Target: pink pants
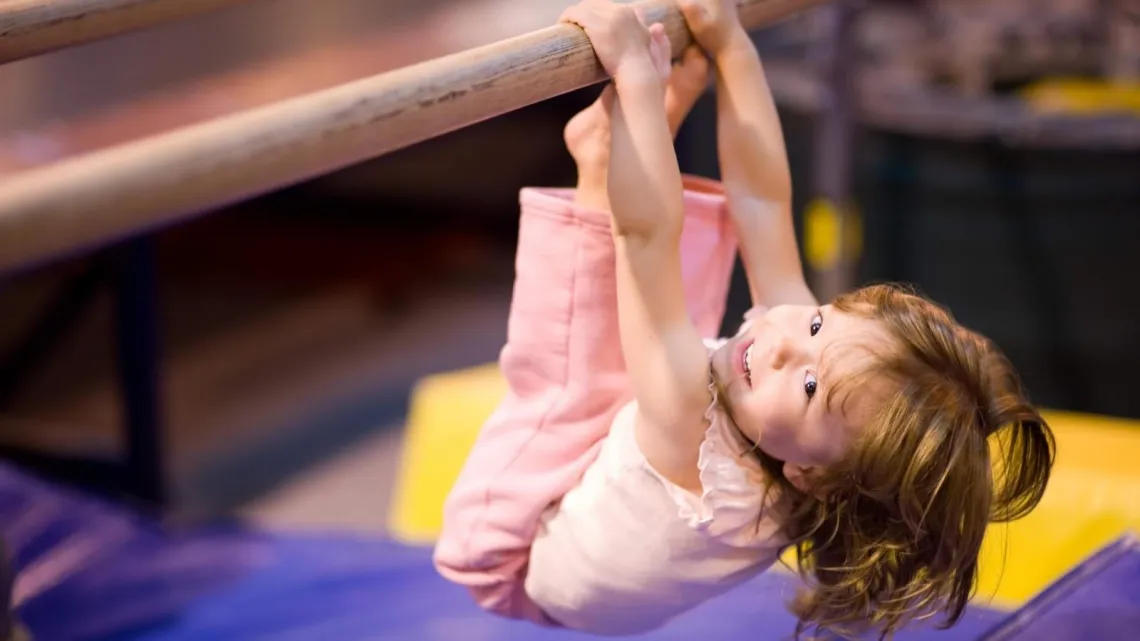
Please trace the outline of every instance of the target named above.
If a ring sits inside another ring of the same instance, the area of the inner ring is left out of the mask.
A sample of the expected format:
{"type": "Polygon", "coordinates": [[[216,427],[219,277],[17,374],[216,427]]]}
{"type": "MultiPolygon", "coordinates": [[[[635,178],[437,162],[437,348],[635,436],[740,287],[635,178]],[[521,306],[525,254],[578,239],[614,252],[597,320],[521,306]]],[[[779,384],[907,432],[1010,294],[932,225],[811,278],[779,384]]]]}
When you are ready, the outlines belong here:
{"type": "MultiPolygon", "coordinates": [[[[631,399],[620,343],[616,305],[615,253],[608,212],[587,209],[573,203],[573,190],[525,188],[520,194],[521,214],[514,286],[507,340],[499,361],[510,391],[484,426],[444,506],[443,529],[434,554],[435,565],[444,577],[469,588],[479,605],[500,615],[556,626],[526,595],[523,588],[529,552],[542,513],[574,487],[594,459],[618,409],[631,399]]],[[[685,180],[685,222],[681,245],[685,295],[690,315],[704,337],[715,337],[720,328],[737,245],[719,183],[688,176],[685,180]]]]}

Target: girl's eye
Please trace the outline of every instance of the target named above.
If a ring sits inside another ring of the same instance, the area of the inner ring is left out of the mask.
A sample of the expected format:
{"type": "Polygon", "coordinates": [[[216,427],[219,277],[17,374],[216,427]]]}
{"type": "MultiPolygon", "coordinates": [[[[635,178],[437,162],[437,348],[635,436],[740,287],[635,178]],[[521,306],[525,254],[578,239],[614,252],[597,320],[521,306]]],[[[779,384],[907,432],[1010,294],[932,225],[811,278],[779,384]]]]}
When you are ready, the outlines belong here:
{"type": "Polygon", "coordinates": [[[810,328],[810,332],[811,336],[815,336],[820,330],[822,326],[823,322],[822,315],[818,312],[811,320],[810,328]]]}
{"type": "Polygon", "coordinates": [[[809,372],[805,376],[804,387],[806,395],[809,400],[813,398],[817,390],[818,385],[818,381],[814,374],[809,372]]]}

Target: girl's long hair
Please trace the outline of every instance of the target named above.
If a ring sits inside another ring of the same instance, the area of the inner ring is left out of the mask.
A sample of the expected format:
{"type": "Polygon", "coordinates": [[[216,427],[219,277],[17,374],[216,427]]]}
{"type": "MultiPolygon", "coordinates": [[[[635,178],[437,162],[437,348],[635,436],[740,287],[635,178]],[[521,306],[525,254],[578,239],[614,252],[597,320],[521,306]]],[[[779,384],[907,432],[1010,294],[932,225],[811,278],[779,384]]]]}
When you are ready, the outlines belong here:
{"type": "Polygon", "coordinates": [[[791,606],[799,621],[795,636],[822,634],[852,636],[874,631],[886,639],[913,620],[941,615],[940,628],[955,624],[962,615],[975,587],[980,549],[989,522],[1018,519],[1036,507],[1046,489],[1056,449],[1050,428],[1027,398],[1012,365],[990,341],[960,326],[944,309],[898,286],[876,285],[841,297],[833,304],[837,309],[881,322],[896,343],[890,352],[876,355],[869,367],[829,391],[827,403],[843,402],[869,379],[889,382],[887,394],[845,458],[817,475],[810,492],[801,492],[784,477],[784,464],[756,448],[753,452],[768,475],[783,536],[796,551],[798,570],[806,583],[791,606]]]}

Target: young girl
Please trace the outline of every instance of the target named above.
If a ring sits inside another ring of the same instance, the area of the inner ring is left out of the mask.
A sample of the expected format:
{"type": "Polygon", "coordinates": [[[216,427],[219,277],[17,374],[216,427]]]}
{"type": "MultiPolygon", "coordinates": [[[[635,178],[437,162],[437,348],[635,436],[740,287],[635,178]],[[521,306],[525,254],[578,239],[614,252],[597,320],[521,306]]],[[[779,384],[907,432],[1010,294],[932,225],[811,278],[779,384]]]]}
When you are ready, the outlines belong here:
{"type": "Polygon", "coordinates": [[[875,630],[887,636],[914,618],[943,612],[949,625],[959,618],[971,593],[987,521],[1017,518],[1035,507],[1045,488],[1053,458],[1052,434],[1022,392],[1012,367],[989,341],[957,324],[944,310],[916,296],[887,286],[862,289],[820,307],[803,280],[790,214],[790,182],[778,120],[757,54],[737,20],[733,0],[686,0],[681,6],[694,37],[716,65],[723,188],[679,175],[670,134],[704,86],[701,55],[689,50],[666,84],[668,47],[659,24],[646,29],[628,7],[603,0],[585,0],[563,16],[584,29],[614,83],[597,102],[568,125],[566,139],[579,167],[578,191],[524,190],[515,291],[502,367],[511,392],[485,426],[448,500],[435,563],[445,576],[469,587],[483,607],[502,614],[604,635],[646,632],[767,569],[789,545],[796,548],[805,587],[793,606],[800,628],[847,634],[875,630]],[[737,238],[756,307],[739,333],[728,340],[706,340],[719,326],[737,238]]]}

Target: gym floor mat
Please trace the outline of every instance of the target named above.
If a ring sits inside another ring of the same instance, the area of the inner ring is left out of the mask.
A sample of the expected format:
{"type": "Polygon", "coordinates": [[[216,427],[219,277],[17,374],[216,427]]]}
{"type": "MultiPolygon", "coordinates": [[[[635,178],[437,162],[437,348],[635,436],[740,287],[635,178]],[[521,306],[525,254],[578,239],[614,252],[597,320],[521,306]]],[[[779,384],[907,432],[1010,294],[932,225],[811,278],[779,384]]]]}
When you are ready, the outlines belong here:
{"type": "MultiPolygon", "coordinates": [[[[443,580],[431,566],[431,548],[351,536],[285,536],[253,530],[232,524],[172,533],[122,507],[43,482],[0,465],[0,520],[17,569],[18,614],[38,641],[204,641],[313,640],[488,641],[492,640],[557,641],[591,638],[584,634],[542,628],[489,615],[476,607],[464,590],[443,580]]],[[[638,638],[657,641],[677,641],[701,638],[782,641],[793,631],[794,621],[783,606],[794,590],[794,576],[772,572],[681,617],[662,630],[638,638]]],[[[1005,616],[1002,612],[972,607],[962,623],[949,631],[916,630],[899,637],[915,641],[963,641],[976,639],[1005,616]]]]}

